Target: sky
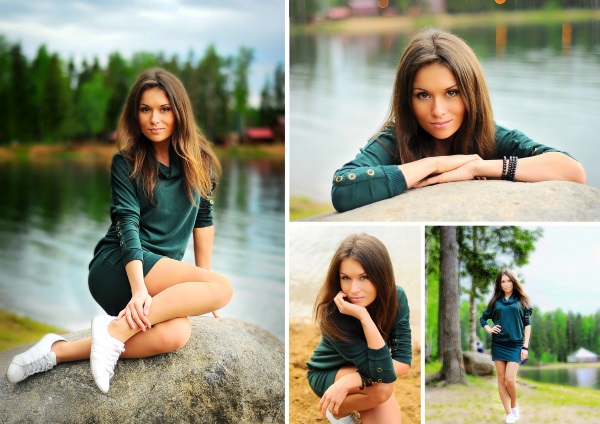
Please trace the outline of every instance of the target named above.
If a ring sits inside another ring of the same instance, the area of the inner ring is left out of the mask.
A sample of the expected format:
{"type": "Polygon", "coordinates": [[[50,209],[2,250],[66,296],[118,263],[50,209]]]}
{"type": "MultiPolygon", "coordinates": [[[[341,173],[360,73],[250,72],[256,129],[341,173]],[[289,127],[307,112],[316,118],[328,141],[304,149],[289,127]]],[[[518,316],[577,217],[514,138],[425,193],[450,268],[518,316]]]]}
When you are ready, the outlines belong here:
{"type": "Polygon", "coordinates": [[[285,0],[114,0],[0,0],[0,33],[11,43],[20,42],[24,53],[30,60],[34,57],[40,45],[45,43],[50,53],[56,52],[65,60],[73,56],[75,63],[81,63],[85,57],[91,63],[96,56],[102,65],[106,64],[109,54],[117,50],[127,59],[136,51],[163,52],[168,59],[175,53],[182,60],[186,60],[191,49],[197,59],[203,56],[208,45],[214,44],[221,56],[236,55],[241,45],[254,49],[254,59],[250,74],[251,104],[257,105],[261,90],[268,77],[272,82],[275,66],[285,62],[285,0]]]}
{"type": "Polygon", "coordinates": [[[588,225],[584,226],[562,226],[543,226],[544,235],[536,244],[536,249],[530,257],[529,264],[516,269],[520,276],[525,278],[526,282],[524,286],[534,305],[539,307],[543,312],[555,310],[560,307],[564,312],[571,311],[585,315],[593,314],[600,309],[600,227],[588,225]]]}

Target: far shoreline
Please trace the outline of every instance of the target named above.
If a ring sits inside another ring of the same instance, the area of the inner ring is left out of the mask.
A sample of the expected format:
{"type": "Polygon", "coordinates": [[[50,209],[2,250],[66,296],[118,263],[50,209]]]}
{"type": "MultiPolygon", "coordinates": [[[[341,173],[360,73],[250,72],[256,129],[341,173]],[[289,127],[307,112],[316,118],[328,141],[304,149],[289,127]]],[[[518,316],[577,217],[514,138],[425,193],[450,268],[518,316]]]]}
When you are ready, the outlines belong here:
{"type": "Polygon", "coordinates": [[[572,9],[570,10],[541,10],[506,12],[502,11],[496,12],[449,14],[430,14],[413,17],[405,15],[401,15],[386,17],[352,17],[347,19],[307,24],[296,24],[290,25],[290,35],[321,33],[372,34],[385,33],[403,33],[427,27],[436,27],[450,29],[465,27],[499,25],[534,24],[550,24],[555,23],[593,21],[600,20],[600,9],[572,9]]]}

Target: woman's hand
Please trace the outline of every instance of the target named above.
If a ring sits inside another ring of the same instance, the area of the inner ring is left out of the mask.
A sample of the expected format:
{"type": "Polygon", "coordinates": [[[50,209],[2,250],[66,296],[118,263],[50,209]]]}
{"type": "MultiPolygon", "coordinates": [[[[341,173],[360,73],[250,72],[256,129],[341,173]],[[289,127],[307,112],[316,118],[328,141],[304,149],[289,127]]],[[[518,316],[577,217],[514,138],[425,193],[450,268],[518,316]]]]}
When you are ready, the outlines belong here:
{"type": "Polygon", "coordinates": [[[501,331],[501,326],[499,325],[494,325],[491,329],[490,327],[490,331],[487,332],[490,334],[499,334],[501,331]]]}
{"type": "Polygon", "coordinates": [[[366,308],[359,305],[356,305],[344,299],[348,296],[341,290],[333,299],[339,311],[343,314],[352,316],[360,320],[364,315],[369,313],[366,308]]]}
{"type": "Polygon", "coordinates": [[[133,294],[131,299],[123,311],[120,312],[117,318],[118,319],[125,317],[131,329],[138,327],[144,332],[147,328],[151,328],[151,324],[147,316],[149,313],[152,302],[152,298],[148,293],[147,289],[144,287],[139,289],[133,294]]]}
{"type": "Polygon", "coordinates": [[[476,154],[470,155],[461,155],[439,156],[433,158],[436,160],[436,170],[435,174],[443,174],[460,168],[472,162],[483,160],[480,156],[476,154]]]}
{"type": "Polygon", "coordinates": [[[521,361],[528,359],[528,350],[524,349],[521,350],[521,356],[520,354],[521,361]]]}
{"type": "MultiPolygon", "coordinates": [[[[486,179],[484,178],[477,178],[475,171],[475,166],[477,162],[483,160],[477,155],[470,155],[468,156],[460,156],[463,158],[470,158],[471,160],[462,164],[461,166],[448,170],[436,175],[428,177],[417,183],[414,187],[418,188],[436,184],[477,179],[486,179]]],[[[440,169],[444,169],[444,166],[443,166],[437,168],[440,169]]],[[[442,158],[452,158],[452,156],[442,158]]],[[[446,162],[442,161],[442,166],[446,162]]],[[[452,166],[456,162],[451,162],[452,166]]]]}
{"type": "Polygon", "coordinates": [[[345,399],[348,393],[348,388],[345,387],[342,380],[339,380],[330,386],[324,394],[319,403],[318,409],[322,412],[322,416],[325,418],[326,410],[330,410],[333,414],[337,415],[339,412],[339,408],[342,403],[345,399]]]}

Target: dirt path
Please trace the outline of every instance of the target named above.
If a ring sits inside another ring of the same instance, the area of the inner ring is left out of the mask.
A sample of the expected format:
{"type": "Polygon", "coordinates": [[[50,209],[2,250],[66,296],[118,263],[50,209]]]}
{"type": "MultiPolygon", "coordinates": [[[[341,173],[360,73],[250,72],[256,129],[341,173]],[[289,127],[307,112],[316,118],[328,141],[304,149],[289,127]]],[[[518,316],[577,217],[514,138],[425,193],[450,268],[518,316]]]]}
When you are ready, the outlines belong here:
{"type": "MultiPolygon", "coordinates": [[[[505,415],[499,399],[495,377],[491,378],[470,378],[470,386],[426,387],[425,391],[426,413],[426,424],[453,424],[457,423],[470,424],[500,424],[504,423],[505,415]]],[[[600,422],[600,390],[571,388],[563,386],[526,382],[518,379],[518,394],[521,417],[519,424],[536,423],[534,424],[555,423],[591,424],[600,422]]]]}
{"type": "MultiPolygon", "coordinates": [[[[289,340],[290,352],[290,424],[327,423],[326,419],[322,419],[317,409],[319,399],[311,390],[306,379],[307,368],[305,362],[309,360],[320,339],[320,332],[311,324],[295,322],[290,324],[289,340]]],[[[413,364],[411,372],[406,376],[399,379],[395,384],[395,394],[399,402],[402,412],[402,424],[419,424],[421,415],[420,410],[420,352],[413,352],[413,364]]]]}

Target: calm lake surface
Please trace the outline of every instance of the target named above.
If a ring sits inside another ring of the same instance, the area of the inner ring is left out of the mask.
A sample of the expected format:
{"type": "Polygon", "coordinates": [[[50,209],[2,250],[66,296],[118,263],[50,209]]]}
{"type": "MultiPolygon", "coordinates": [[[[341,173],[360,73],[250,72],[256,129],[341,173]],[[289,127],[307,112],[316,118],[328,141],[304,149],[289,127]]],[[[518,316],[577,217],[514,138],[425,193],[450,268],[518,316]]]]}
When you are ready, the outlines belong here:
{"type": "MultiPolygon", "coordinates": [[[[496,122],[507,127],[519,129],[536,141],[568,152],[585,167],[588,185],[600,187],[600,168],[595,164],[600,156],[598,118],[600,91],[600,22],[589,21],[575,24],[494,26],[471,28],[458,28],[452,31],[471,44],[482,63],[490,93],[496,122]]],[[[315,201],[329,203],[332,176],[334,171],[353,158],[382,124],[387,113],[398,60],[413,33],[371,35],[333,34],[291,35],[290,44],[290,124],[290,195],[307,197],[315,201]]]]}
{"type": "Polygon", "coordinates": [[[600,368],[596,366],[582,366],[575,368],[545,369],[520,369],[518,374],[522,377],[534,380],[538,382],[572,386],[576,387],[589,388],[600,390],[600,368]]]}
{"type": "MultiPolygon", "coordinates": [[[[89,328],[92,316],[103,312],[90,295],[87,284],[88,264],[92,258],[95,245],[105,234],[110,224],[109,211],[110,192],[109,179],[109,165],[63,160],[54,160],[47,163],[35,164],[19,161],[1,163],[0,172],[0,309],[8,310],[69,330],[89,328]]],[[[257,324],[284,340],[285,306],[284,272],[285,268],[284,243],[284,163],[262,160],[253,161],[222,160],[223,174],[215,201],[215,240],[213,252],[213,269],[228,276],[234,286],[235,294],[229,305],[221,311],[221,316],[240,318],[257,324]]],[[[192,239],[183,261],[194,263],[192,239]]]]}

